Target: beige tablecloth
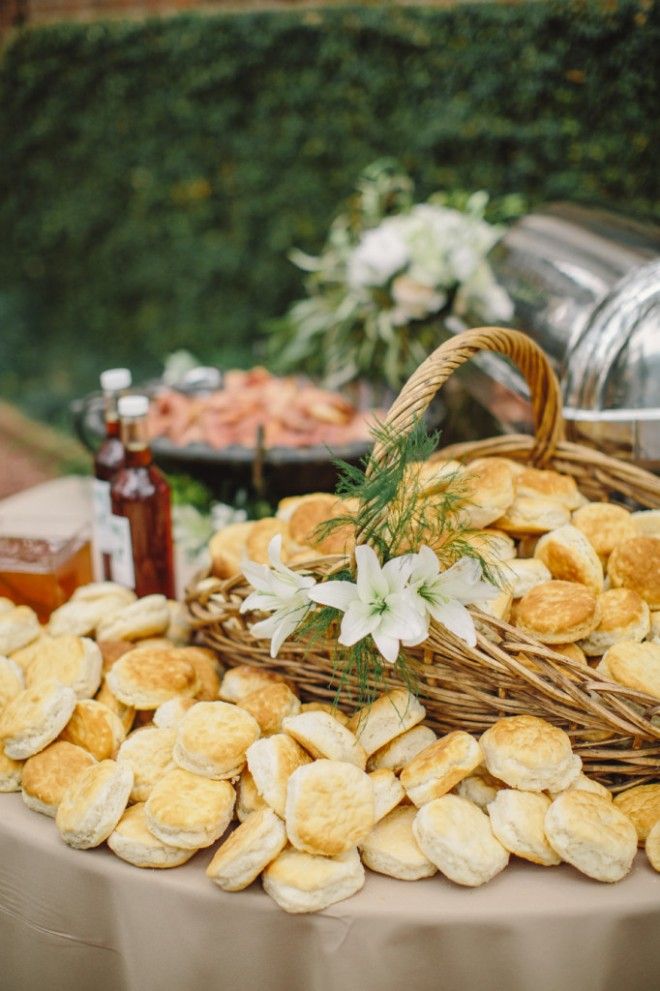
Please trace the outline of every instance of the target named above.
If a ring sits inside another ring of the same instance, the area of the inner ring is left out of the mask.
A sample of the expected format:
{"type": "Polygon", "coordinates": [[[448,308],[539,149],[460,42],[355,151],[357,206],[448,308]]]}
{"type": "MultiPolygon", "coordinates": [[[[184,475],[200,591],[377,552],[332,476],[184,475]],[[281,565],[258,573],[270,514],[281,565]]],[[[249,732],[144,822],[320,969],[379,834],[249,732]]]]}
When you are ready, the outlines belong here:
{"type": "Polygon", "coordinates": [[[0,988],[4,991],[301,991],[653,991],[660,986],[660,878],[639,854],[632,874],[617,886],[602,885],[582,877],[567,866],[547,870],[516,862],[483,889],[460,889],[439,876],[416,883],[399,882],[370,873],[361,893],[316,915],[291,916],[278,909],[257,883],[241,894],[223,894],[203,874],[213,850],[200,853],[184,867],[169,871],[141,871],[122,862],[105,848],[84,852],[70,850],[60,841],[53,821],[26,809],[19,795],[0,795],[0,988]]]}

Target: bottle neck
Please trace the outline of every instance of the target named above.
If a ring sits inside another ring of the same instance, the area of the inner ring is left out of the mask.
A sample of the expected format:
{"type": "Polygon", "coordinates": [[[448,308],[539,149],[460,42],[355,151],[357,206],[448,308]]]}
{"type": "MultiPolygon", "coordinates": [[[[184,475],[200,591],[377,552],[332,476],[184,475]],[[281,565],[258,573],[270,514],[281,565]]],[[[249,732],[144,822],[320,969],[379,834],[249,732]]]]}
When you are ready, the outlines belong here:
{"type": "Polygon", "coordinates": [[[111,438],[119,437],[120,433],[119,421],[117,407],[117,394],[113,392],[106,392],[104,395],[104,405],[105,421],[106,437],[111,438]]]}
{"type": "Polygon", "coordinates": [[[121,438],[125,451],[125,467],[139,467],[149,465],[152,460],[152,456],[148,436],[146,417],[138,417],[134,418],[127,418],[121,421],[121,438]]]}

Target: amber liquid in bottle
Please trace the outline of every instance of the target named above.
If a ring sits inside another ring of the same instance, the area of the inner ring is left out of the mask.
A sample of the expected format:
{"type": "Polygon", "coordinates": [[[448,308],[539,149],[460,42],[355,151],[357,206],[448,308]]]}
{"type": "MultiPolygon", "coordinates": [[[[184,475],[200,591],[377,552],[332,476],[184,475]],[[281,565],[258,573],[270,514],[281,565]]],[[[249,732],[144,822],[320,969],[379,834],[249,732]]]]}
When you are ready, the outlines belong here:
{"type": "Polygon", "coordinates": [[[153,463],[146,435],[146,422],[144,417],[122,419],[121,436],[125,453],[124,465],[114,477],[111,486],[112,515],[126,518],[129,522],[134,574],[134,589],[138,597],[156,593],[164,594],[169,598],[175,598],[170,490],[168,483],[153,463]]]}
{"type": "MultiPolygon", "coordinates": [[[[124,447],[120,438],[120,429],[116,406],[116,400],[113,396],[111,400],[106,400],[106,435],[94,458],[94,475],[96,479],[102,482],[110,483],[124,463],[125,457],[124,447]]],[[[100,558],[102,579],[108,581],[112,580],[112,557],[109,550],[101,548],[100,558]]]]}

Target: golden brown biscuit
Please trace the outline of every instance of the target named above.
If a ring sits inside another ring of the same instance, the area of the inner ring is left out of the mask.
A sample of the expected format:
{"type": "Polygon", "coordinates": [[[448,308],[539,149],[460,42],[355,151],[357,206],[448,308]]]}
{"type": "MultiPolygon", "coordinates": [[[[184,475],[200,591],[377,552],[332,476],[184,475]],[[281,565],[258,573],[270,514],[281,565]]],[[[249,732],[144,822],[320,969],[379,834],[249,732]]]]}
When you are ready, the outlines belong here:
{"type": "Polygon", "coordinates": [[[133,784],[130,797],[131,802],[145,802],[159,779],[175,767],[173,759],[173,751],[176,735],[175,729],[164,729],[154,726],[146,726],[134,731],[122,744],[117,755],[117,760],[127,762],[133,770],[133,784]]]}
{"type": "Polygon", "coordinates": [[[394,739],[370,756],[367,767],[369,771],[381,768],[388,768],[398,773],[423,750],[436,741],[437,737],[433,730],[424,725],[417,725],[394,739]]]}
{"type": "Polygon", "coordinates": [[[21,692],[26,688],[25,679],[22,668],[13,660],[6,657],[0,656],[0,712],[4,709],[7,704],[21,692]]]}
{"type": "MultiPolygon", "coordinates": [[[[503,562],[508,562],[516,558],[515,542],[510,536],[502,531],[488,528],[474,533],[467,533],[463,539],[477,554],[481,556],[490,567],[498,569],[503,562]]],[[[463,555],[457,553],[457,557],[463,555]]]]}
{"type": "Polygon", "coordinates": [[[478,529],[485,527],[502,517],[514,501],[513,477],[510,467],[501,459],[482,458],[474,461],[464,468],[456,477],[456,489],[461,495],[461,513],[469,526],[478,529]]]}
{"type": "Polygon", "coordinates": [[[611,802],[595,794],[578,790],[566,790],[553,801],[545,817],[545,833],[550,844],[560,857],[588,876],[600,881],[613,882],[620,880],[629,872],[637,849],[637,834],[631,821],[611,802]]]}
{"type": "Polygon", "coordinates": [[[262,687],[242,698],[238,704],[254,717],[264,735],[271,735],[282,731],[283,721],[289,717],[297,716],[301,709],[301,703],[299,699],[285,683],[272,683],[262,687]]]}
{"type": "MultiPolygon", "coordinates": [[[[513,599],[510,591],[504,589],[492,598],[484,601],[480,601],[477,606],[481,613],[506,622],[510,617],[513,599]]],[[[478,625],[479,632],[483,632],[478,625]]]]}
{"type": "Polygon", "coordinates": [[[196,699],[200,701],[218,701],[222,674],[222,669],[214,652],[207,648],[192,646],[178,648],[180,655],[190,661],[196,672],[199,683],[199,687],[196,693],[196,699]]]}
{"type": "Polygon", "coordinates": [[[551,803],[550,799],[542,793],[504,789],[500,789],[493,800],[488,806],[488,813],[494,835],[509,852],[521,858],[543,866],[559,865],[561,859],[547,841],[544,829],[544,820],[551,803]]]}
{"type": "Polygon", "coordinates": [[[165,637],[177,645],[183,646],[189,643],[191,636],[190,614],[189,614],[185,603],[167,599],[167,605],[169,616],[169,623],[165,633],[165,637]]]}
{"type": "Polygon", "coordinates": [[[458,884],[475,887],[490,880],[507,866],[510,854],[495,837],[488,817],[474,804],[456,795],[447,794],[426,804],[418,812],[413,822],[413,834],[423,853],[448,878],[458,884]]]}
{"type": "Polygon", "coordinates": [[[209,846],[222,836],[232,819],[235,797],[234,790],[228,781],[213,780],[176,768],[163,776],[155,785],[145,806],[146,819],[149,830],[164,843],[186,849],[199,849],[209,846]]]}
{"type": "Polygon", "coordinates": [[[588,663],[586,655],[581,646],[576,643],[565,643],[553,645],[553,650],[557,653],[562,654],[575,662],[586,666],[588,663]]]}
{"type": "Polygon", "coordinates": [[[560,503],[568,510],[575,510],[582,504],[582,497],[573,478],[551,470],[544,470],[527,467],[515,475],[515,487],[516,495],[529,497],[550,499],[560,503]]]}
{"type": "MultiPolygon", "coordinates": [[[[266,801],[260,796],[253,778],[247,766],[241,774],[237,787],[236,816],[240,822],[244,822],[247,817],[254,812],[270,807],[266,801]]],[[[284,807],[285,793],[282,800],[282,810],[284,807]]]]}
{"type": "Polygon", "coordinates": [[[145,804],[141,802],[127,808],[119,822],[107,840],[108,847],[120,858],[137,867],[163,869],[179,866],[188,861],[195,853],[195,849],[183,849],[163,843],[148,828],[145,811],[145,804]]]}
{"type": "Polygon", "coordinates": [[[28,688],[42,681],[53,679],[72,687],[78,699],[92,698],[100,687],[102,670],[102,655],[96,643],[90,638],[66,635],[56,637],[39,652],[31,664],[26,675],[28,688]]]}
{"type": "Polygon", "coordinates": [[[7,612],[15,608],[15,603],[10,599],[6,597],[0,596],[0,614],[7,612]]]}
{"type": "MultiPolygon", "coordinates": [[[[568,790],[572,789],[590,792],[612,802],[612,794],[608,789],[597,781],[586,776],[582,771],[570,785],[568,790]]],[[[562,792],[549,791],[549,796],[552,801],[562,792]]]]}
{"type": "Polygon", "coordinates": [[[468,733],[458,730],[445,735],[418,753],[402,770],[400,780],[408,796],[415,805],[419,807],[447,793],[464,778],[469,776],[482,762],[483,758],[478,742],[468,733]]]}
{"type": "Polygon", "coordinates": [[[286,523],[279,519],[268,517],[254,522],[247,535],[245,546],[247,559],[257,563],[264,564],[269,564],[268,548],[272,538],[279,535],[282,539],[282,544],[285,548],[288,538],[288,527],[286,523]]]}
{"type": "Polygon", "coordinates": [[[650,628],[647,637],[648,640],[655,643],[660,643],[660,611],[650,612],[650,628]]]}
{"type": "Polygon", "coordinates": [[[552,576],[545,564],[541,561],[534,558],[528,559],[517,559],[507,561],[501,569],[502,580],[514,599],[520,598],[538,585],[551,580],[552,576]]]}
{"type": "Polygon", "coordinates": [[[91,754],[82,748],[66,741],[56,741],[37,754],[29,758],[23,767],[22,780],[22,796],[25,803],[30,809],[52,817],[56,816],[58,807],[66,790],[86,768],[93,766],[96,762],[91,754]]]}
{"type": "Polygon", "coordinates": [[[259,725],[250,713],[232,703],[218,702],[200,702],[187,712],[176,728],[176,740],[174,748],[174,760],[177,765],[196,774],[215,779],[227,779],[239,776],[246,760],[246,752],[250,746],[260,735],[259,725]]]}
{"type": "Polygon", "coordinates": [[[600,619],[599,626],[584,640],[580,642],[585,654],[592,656],[600,656],[616,643],[624,640],[628,641],[632,640],[640,642],[646,637],[650,629],[650,613],[647,603],[634,591],[624,588],[608,589],[599,596],[600,619]]]}
{"type": "Polygon", "coordinates": [[[160,728],[172,729],[176,727],[190,708],[197,704],[197,699],[176,697],[161,704],[153,713],[153,724],[160,728]]]}
{"type": "Polygon", "coordinates": [[[570,521],[570,513],[562,504],[554,500],[525,496],[516,496],[504,515],[497,519],[495,524],[497,528],[516,537],[520,537],[528,535],[539,535],[565,525],[570,521]]]}
{"type": "Polygon", "coordinates": [[[607,572],[613,587],[625,587],[637,592],[648,604],[651,610],[660,609],[660,538],[641,536],[625,541],[615,547],[609,558],[607,572]]]}
{"type": "Polygon", "coordinates": [[[116,599],[121,601],[124,605],[128,605],[135,601],[137,597],[134,591],[124,586],[112,581],[103,581],[90,583],[76,588],[71,597],[70,601],[79,602],[101,601],[105,603],[110,599],[116,599]]]}
{"type": "Polygon", "coordinates": [[[263,871],[262,879],[264,890],[285,911],[294,914],[319,911],[353,895],[364,886],[365,872],[356,849],[334,857],[316,856],[288,847],[263,871]]]}
{"type": "Polygon", "coordinates": [[[338,706],[330,703],[318,702],[312,702],[301,704],[301,713],[312,711],[321,711],[326,712],[345,726],[348,724],[349,718],[338,706]]]}
{"type": "Polygon", "coordinates": [[[612,551],[616,545],[637,535],[637,529],[631,513],[623,507],[612,503],[597,502],[588,504],[574,511],[572,522],[587,538],[605,566],[612,551]]]}
{"type": "Polygon", "coordinates": [[[537,586],[520,599],[514,611],[513,621],[519,628],[535,637],[543,643],[551,645],[582,640],[596,628],[600,621],[600,612],[596,595],[585,586],[577,583],[553,580],[537,586]]]}
{"type": "Polygon", "coordinates": [[[0,747],[0,793],[7,793],[21,790],[21,779],[24,762],[14,760],[6,755],[2,747],[0,747]]]}
{"type": "Polygon", "coordinates": [[[265,809],[253,813],[228,837],[216,852],[206,871],[207,876],[223,890],[232,892],[242,890],[249,886],[259,875],[281,852],[287,844],[286,830],[283,823],[271,809],[265,809]]]}
{"type": "Polygon", "coordinates": [[[326,497],[329,493],[317,492],[296,496],[285,497],[279,501],[276,513],[276,518],[286,523],[290,521],[291,517],[297,508],[305,502],[315,500],[319,497],[326,497]]]}
{"type": "Polygon", "coordinates": [[[136,641],[163,634],[169,626],[170,616],[166,597],[159,594],[152,594],[123,607],[100,621],[96,630],[98,640],[108,639],[112,640],[121,639],[136,641]]]}
{"type": "Polygon", "coordinates": [[[660,508],[653,510],[646,510],[634,512],[632,516],[637,534],[645,536],[660,537],[660,508]]]}
{"type": "Polygon", "coordinates": [[[95,700],[103,704],[118,716],[126,734],[130,731],[133,725],[135,717],[135,709],[119,701],[109,687],[104,677],[101,687],[95,696],[95,700]]]}
{"type": "Polygon", "coordinates": [[[645,844],[645,851],[650,864],[654,870],[660,872],[660,820],[651,829],[647,837],[645,844]]]}
{"type": "Polygon", "coordinates": [[[86,699],[78,701],[69,721],[62,731],[59,738],[84,749],[94,756],[97,761],[114,758],[126,735],[123,725],[118,715],[107,706],[97,700],[86,699]]]}
{"type": "Polygon", "coordinates": [[[246,542],[254,524],[253,522],[241,522],[228,525],[213,535],[208,545],[212,560],[212,574],[221,579],[227,579],[241,574],[241,563],[246,554],[246,542]]]}
{"type": "Polygon", "coordinates": [[[16,760],[27,758],[35,754],[54,741],[69,720],[75,708],[76,697],[72,688],[55,681],[44,681],[23,691],[9,702],[0,715],[0,741],[7,755],[16,760]]]}
{"type": "Polygon", "coordinates": [[[637,832],[639,844],[642,845],[647,838],[651,829],[660,819],[660,783],[642,785],[636,786],[618,794],[614,799],[614,803],[633,823],[637,832]]]}
{"type": "Polygon", "coordinates": [[[245,665],[240,665],[226,670],[222,680],[220,690],[220,697],[223,701],[238,703],[253,692],[266,685],[285,682],[285,679],[280,676],[256,667],[245,665]]]}
{"type": "Polygon", "coordinates": [[[47,646],[51,644],[54,638],[42,632],[38,637],[26,646],[18,650],[11,653],[10,658],[22,668],[24,674],[27,674],[28,669],[31,664],[47,646]]]}
{"type": "Polygon", "coordinates": [[[287,718],[283,722],[283,731],[294,739],[314,757],[343,761],[354,764],[362,770],[366,767],[366,753],[352,732],[332,716],[325,712],[318,711],[303,713],[287,718]]]}
{"type": "Polygon", "coordinates": [[[297,849],[322,856],[333,856],[350,851],[368,834],[374,823],[374,799],[372,783],[367,775],[353,764],[323,759],[297,769],[289,779],[286,798],[285,819],[288,838],[297,849]]]}
{"type": "Polygon", "coordinates": [[[538,560],[542,561],[555,579],[584,584],[596,594],[600,593],[603,587],[603,570],[601,562],[593,547],[584,534],[574,526],[565,525],[541,537],[537,545],[534,556],[538,560]]]}
{"type": "Polygon", "coordinates": [[[368,776],[372,784],[374,797],[374,822],[376,823],[389,813],[405,799],[405,791],[399,780],[391,769],[385,768],[380,768],[370,772],[368,776]]]}
{"type": "Polygon", "coordinates": [[[106,679],[111,690],[120,701],[137,709],[155,710],[161,703],[177,696],[193,697],[199,689],[199,681],[195,668],[181,648],[144,646],[135,648],[121,657],[107,674],[106,679]]]}
{"type": "Polygon", "coordinates": [[[64,842],[77,849],[88,849],[99,845],[106,840],[121,818],[126,807],[132,786],[132,771],[129,764],[106,760],[84,769],[64,792],[56,814],[56,825],[64,842]]]}
{"type": "Polygon", "coordinates": [[[26,646],[39,637],[43,633],[36,614],[29,606],[17,606],[0,613],[0,656],[5,656],[26,646]]]}
{"type": "Polygon", "coordinates": [[[302,501],[289,518],[289,534],[295,544],[312,547],[321,554],[350,554],[355,544],[354,526],[347,523],[336,527],[322,536],[318,528],[329,520],[346,515],[350,510],[341,499],[329,494],[319,494],[315,498],[302,501]]]}
{"type": "Polygon", "coordinates": [[[633,641],[622,641],[611,647],[602,658],[602,669],[599,664],[599,669],[617,683],[660,699],[660,645],[649,642],[638,643],[633,641]]]}
{"type": "Polygon", "coordinates": [[[399,735],[421,722],[427,713],[414,695],[405,689],[392,689],[381,696],[370,705],[359,710],[349,719],[348,728],[357,738],[359,743],[369,756],[399,735]]]}
{"type": "Polygon", "coordinates": [[[418,812],[413,806],[400,806],[392,811],[374,826],[372,830],[359,846],[364,864],[373,871],[402,880],[416,880],[434,875],[438,868],[421,852],[413,833],[413,822],[418,812]]]}
{"type": "MultiPolygon", "coordinates": [[[[284,818],[288,781],[294,771],[301,767],[311,763],[311,759],[305,750],[291,737],[285,734],[277,734],[257,740],[247,750],[247,762],[250,773],[258,794],[280,817],[284,818]]],[[[245,783],[246,787],[245,802],[241,798],[243,808],[247,807],[246,802],[252,801],[249,778],[245,783]]]]}
{"type": "Polygon", "coordinates": [[[487,807],[495,798],[499,790],[507,787],[505,783],[491,775],[484,765],[480,765],[473,773],[459,782],[455,789],[455,793],[478,806],[483,811],[487,811],[487,807]]]}
{"type": "Polygon", "coordinates": [[[526,715],[502,718],[496,722],[481,736],[480,744],[486,766],[490,773],[513,788],[529,791],[560,791],[569,787],[581,771],[581,759],[572,752],[570,739],[564,731],[537,717],[526,715]]]}
{"type": "Polygon", "coordinates": [[[110,594],[104,597],[94,598],[87,600],[71,600],[54,610],[49,619],[48,628],[50,635],[55,636],[71,635],[76,636],[93,636],[99,625],[129,605],[132,600],[120,595],[110,594]]]}

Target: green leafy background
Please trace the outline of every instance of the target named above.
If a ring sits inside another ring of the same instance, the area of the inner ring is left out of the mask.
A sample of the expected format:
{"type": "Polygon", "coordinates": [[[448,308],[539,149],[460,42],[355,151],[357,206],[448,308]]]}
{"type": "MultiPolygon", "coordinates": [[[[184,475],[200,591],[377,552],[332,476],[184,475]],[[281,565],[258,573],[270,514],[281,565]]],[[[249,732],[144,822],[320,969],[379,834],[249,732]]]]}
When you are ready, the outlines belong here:
{"type": "Polygon", "coordinates": [[[330,221],[365,165],[381,156],[393,156],[415,177],[420,198],[439,188],[488,189],[492,194],[523,193],[532,204],[557,198],[604,203],[645,218],[657,209],[660,175],[657,164],[660,94],[655,66],[660,45],[660,6],[649,0],[542,2],[530,4],[484,4],[443,9],[375,7],[214,16],[187,16],[141,22],[65,24],[14,34],[0,61],[0,393],[44,417],[62,418],[66,399],[94,387],[101,367],[128,362],[139,377],[159,372],[164,354],[178,347],[188,347],[205,360],[249,364],[264,354],[258,339],[264,324],[301,294],[301,276],[285,255],[294,244],[313,253],[321,248],[330,221]]]}

